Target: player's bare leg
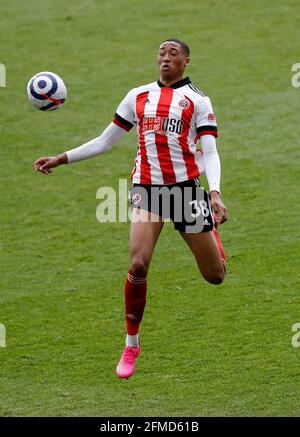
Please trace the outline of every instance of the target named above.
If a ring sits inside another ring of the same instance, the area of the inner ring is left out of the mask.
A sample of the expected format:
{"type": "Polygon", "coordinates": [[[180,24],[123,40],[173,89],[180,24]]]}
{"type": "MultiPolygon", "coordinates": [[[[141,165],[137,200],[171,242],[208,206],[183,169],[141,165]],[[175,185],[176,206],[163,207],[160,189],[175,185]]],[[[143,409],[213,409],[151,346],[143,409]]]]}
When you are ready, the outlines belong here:
{"type": "Polygon", "coordinates": [[[154,249],[164,223],[160,217],[146,210],[133,208],[132,214],[130,234],[130,253],[131,261],[130,268],[133,273],[140,275],[147,275],[148,270],[154,249]]]}
{"type": "Polygon", "coordinates": [[[217,241],[212,231],[211,232],[193,233],[187,233],[181,232],[182,236],[194,254],[196,260],[200,271],[205,279],[212,284],[219,284],[223,282],[226,272],[226,266],[224,254],[217,242],[217,241]]]}
{"type": "Polygon", "coordinates": [[[140,344],[138,336],[139,326],[142,320],[143,315],[146,302],[147,282],[146,280],[149,266],[156,243],[163,226],[163,221],[157,216],[147,211],[133,208],[132,215],[130,237],[130,252],[131,260],[125,286],[126,327],[127,331],[126,344],[117,368],[117,376],[120,378],[128,378],[134,373],[136,360],[140,352],[140,344]]]}

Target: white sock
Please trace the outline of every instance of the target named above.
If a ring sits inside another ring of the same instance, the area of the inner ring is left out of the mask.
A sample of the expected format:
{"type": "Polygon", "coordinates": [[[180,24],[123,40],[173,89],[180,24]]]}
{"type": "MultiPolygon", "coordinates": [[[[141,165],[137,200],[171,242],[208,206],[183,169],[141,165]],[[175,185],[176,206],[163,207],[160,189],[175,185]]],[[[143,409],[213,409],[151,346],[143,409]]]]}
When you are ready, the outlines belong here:
{"type": "Polygon", "coordinates": [[[134,335],[131,335],[127,334],[126,339],[126,346],[136,347],[139,346],[139,338],[138,334],[134,335]]]}

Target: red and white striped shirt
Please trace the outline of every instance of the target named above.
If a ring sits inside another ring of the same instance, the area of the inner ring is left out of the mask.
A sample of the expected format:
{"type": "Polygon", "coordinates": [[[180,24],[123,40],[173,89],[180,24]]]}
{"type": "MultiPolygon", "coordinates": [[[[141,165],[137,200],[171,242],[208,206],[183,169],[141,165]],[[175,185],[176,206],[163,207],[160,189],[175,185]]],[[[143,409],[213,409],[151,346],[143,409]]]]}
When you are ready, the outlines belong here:
{"type": "Polygon", "coordinates": [[[135,125],[138,132],[138,151],[131,177],[133,183],[148,184],[171,184],[199,177],[199,170],[195,159],[196,145],[200,136],[209,134],[217,137],[217,126],[210,99],[197,89],[188,77],[168,87],[164,86],[160,81],[154,82],[131,90],[117,108],[114,123],[128,131],[135,125]]]}

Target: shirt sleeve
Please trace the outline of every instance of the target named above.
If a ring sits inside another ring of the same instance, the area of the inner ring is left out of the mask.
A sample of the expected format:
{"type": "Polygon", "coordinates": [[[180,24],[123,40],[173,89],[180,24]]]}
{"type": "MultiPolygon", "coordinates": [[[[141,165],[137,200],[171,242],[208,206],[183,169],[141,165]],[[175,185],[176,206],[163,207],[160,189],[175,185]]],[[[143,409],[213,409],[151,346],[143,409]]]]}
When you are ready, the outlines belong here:
{"type": "Polygon", "coordinates": [[[126,130],[126,131],[130,131],[134,125],[135,119],[135,112],[134,108],[135,102],[134,95],[134,89],[130,91],[129,91],[125,98],[123,100],[119,105],[116,111],[113,121],[116,125],[126,130]]]}
{"type": "Polygon", "coordinates": [[[115,144],[126,132],[115,124],[111,123],[104,131],[100,136],[78,147],[70,150],[66,152],[68,160],[68,164],[74,162],[91,158],[104,153],[112,148],[113,144],[115,144]]]}
{"type": "Polygon", "coordinates": [[[198,139],[199,138],[204,135],[212,135],[217,138],[218,132],[216,118],[215,114],[214,114],[211,102],[208,96],[204,96],[199,102],[197,106],[196,115],[196,127],[198,139]]]}
{"type": "Polygon", "coordinates": [[[210,191],[216,191],[220,193],[220,189],[221,167],[220,160],[217,149],[215,137],[211,135],[204,135],[201,137],[202,155],[205,172],[209,187],[210,191]]]}

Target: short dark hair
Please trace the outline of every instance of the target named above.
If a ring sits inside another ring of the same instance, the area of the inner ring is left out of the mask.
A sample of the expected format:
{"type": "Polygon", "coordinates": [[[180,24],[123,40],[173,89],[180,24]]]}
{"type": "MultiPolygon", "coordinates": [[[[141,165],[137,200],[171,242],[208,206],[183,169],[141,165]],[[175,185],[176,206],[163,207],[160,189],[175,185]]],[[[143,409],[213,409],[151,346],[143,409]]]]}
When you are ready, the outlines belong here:
{"type": "Polygon", "coordinates": [[[184,51],[187,56],[191,55],[190,54],[190,49],[188,45],[184,42],[183,41],[176,38],[169,38],[163,41],[162,41],[160,45],[164,43],[165,42],[175,42],[179,44],[184,51]]]}

